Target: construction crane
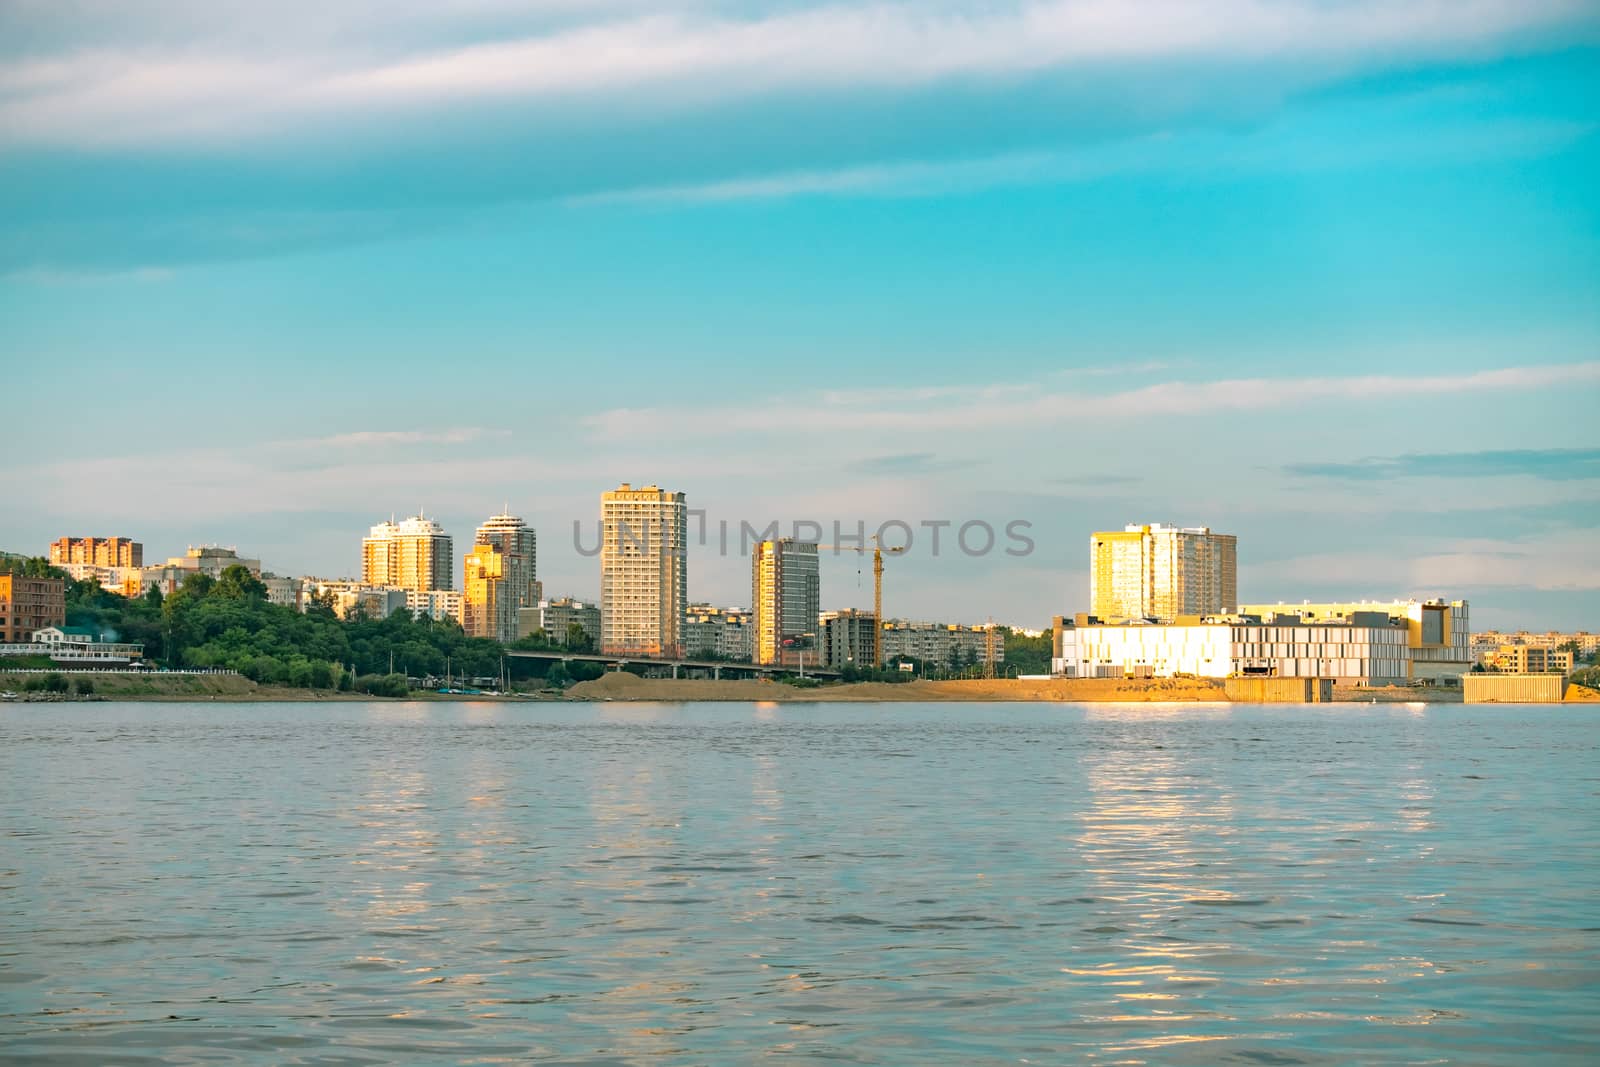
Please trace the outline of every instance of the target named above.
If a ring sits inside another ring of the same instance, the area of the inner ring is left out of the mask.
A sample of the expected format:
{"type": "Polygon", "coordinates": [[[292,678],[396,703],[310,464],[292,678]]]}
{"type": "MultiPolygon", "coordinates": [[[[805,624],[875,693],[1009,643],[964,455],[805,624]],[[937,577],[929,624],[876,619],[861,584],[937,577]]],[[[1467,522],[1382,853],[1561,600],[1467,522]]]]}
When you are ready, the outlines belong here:
{"type": "MultiPolygon", "coordinates": [[[[868,538],[872,544],[874,587],[874,618],[873,663],[875,668],[881,669],[883,665],[882,648],[883,612],[882,594],[883,558],[885,554],[893,555],[905,552],[906,546],[884,548],[875,533],[868,538]]],[[[864,553],[869,550],[863,545],[818,545],[818,551],[850,551],[864,553]]]]}

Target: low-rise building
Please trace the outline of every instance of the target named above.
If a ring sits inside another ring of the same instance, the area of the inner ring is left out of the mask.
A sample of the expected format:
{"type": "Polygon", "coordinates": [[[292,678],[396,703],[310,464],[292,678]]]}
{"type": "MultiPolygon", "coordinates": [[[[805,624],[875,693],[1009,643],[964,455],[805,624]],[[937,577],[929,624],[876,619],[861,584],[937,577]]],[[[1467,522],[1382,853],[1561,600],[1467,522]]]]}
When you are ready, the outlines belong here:
{"type": "Polygon", "coordinates": [[[142,567],[118,566],[111,567],[85,563],[62,563],[55,566],[77,581],[92,580],[108,591],[130,598],[140,596],[144,590],[142,567]]]}
{"type": "Polygon", "coordinates": [[[293,609],[302,613],[306,611],[309,600],[309,587],[306,579],[271,576],[263,576],[261,580],[266,588],[268,603],[293,609]]]}
{"type": "Polygon", "coordinates": [[[342,619],[363,616],[376,619],[386,618],[394,612],[408,607],[406,590],[376,586],[349,579],[305,579],[309,586],[307,600],[329,598],[335,615],[342,619]]]}
{"type": "Polygon", "coordinates": [[[118,642],[108,639],[111,635],[91,627],[71,626],[52,626],[34,632],[31,636],[31,645],[21,647],[48,656],[55,662],[95,665],[123,664],[142,659],[143,644],[118,642]]]}
{"type": "Polygon", "coordinates": [[[1405,629],[1409,663],[1408,678],[1420,680],[1455,679],[1470,670],[1476,659],[1472,652],[1468,605],[1466,601],[1372,601],[1321,603],[1240,605],[1237,614],[1262,618],[1295,617],[1308,624],[1345,622],[1358,614],[1380,613],[1405,629]]]}
{"type": "Polygon", "coordinates": [[[1472,649],[1481,658],[1489,654],[1497,652],[1502,645],[1520,645],[1549,649],[1567,648],[1575,651],[1578,657],[1587,659],[1600,654],[1600,634],[1582,630],[1573,632],[1551,631],[1532,633],[1528,631],[1502,632],[1495,630],[1489,630],[1472,634],[1472,649]]]}
{"type": "Polygon", "coordinates": [[[519,610],[519,636],[528,636],[540,630],[548,641],[560,645],[567,645],[571,626],[577,625],[587,637],[591,649],[597,648],[600,634],[600,608],[595,602],[582,602],[570,597],[562,597],[540,602],[537,608],[519,610]]]}
{"type": "Polygon", "coordinates": [[[30,642],[32,633],[47,627],[65,625],[65,582],[59,578],[38,578],[9,574],[0,574],[0,643],[15,643],[30,642]]]}
{"type": "Polygon", "coordinates": [[[1551,673],[1570,674],[1574,668],[1574,655],[1570,650],[1522,644],[1509,644],[1501,646],[1483,661],[1485,667],[1498,673],[1521,674],[1534,674],[1551,673]]]}
{"type": "Polygon", "coordinates": [[[1183,675],[1219,678],[1249,676],[1332,678],[1346,684],[1375,685],[1402,684],[1417,680],[1457,679],[1471,668],[1464,601],[1449,604],[1396,602],[1388,604],[1282,605],[1224,616],[1184,616],[1167,625],[1137,621],[1108,626],[1093,616],[1080,615],[1070,622],[1058,617],[1054,635],[1053,673],[1068,677],[1169,677],[1183,675]]]}
{"type": "Polygon", "coordinates": [[[435,621],[454,621],[461,624],[465,611],[465,597],[463,591],[434,589],[430,590],[405,590],[406,605],[415,620],[426,616],[435,621]]]}
{"type": "Polygon", "coordinates": [[[751,661],[755,653],[755,620],[751,611],[739,608],[718,608],[705,603],[687,607],[684,622],[684,654],[686,658],[716,658],[735,661],[751,661]]]}
{"type": "Polygon", "coordinates": [[[884,623],[882,637],[884,663],[890,663],[899,658],[910,658],[926,663],[952,667],[963,667],[984,663],[992,659],[997,664],[1004,660],[1004,639],[998,631],[990,641],[989,627],[899,620],[890,620],[884,623]]]}
{"type": "Polygon", "coordinates": [[[231,566],[242,566],[259,579],[262,569],[260,560],[240,557],[235,548],[212,545],[190,546],[183,557],[170,557],[164,564],[143,567],[141,574],[141,592],[146,592],[153,587],[157,588],[165,595],[169,595],[181,587],[185,579],[192,574],[203,574],[215,580],[231,566]]]}

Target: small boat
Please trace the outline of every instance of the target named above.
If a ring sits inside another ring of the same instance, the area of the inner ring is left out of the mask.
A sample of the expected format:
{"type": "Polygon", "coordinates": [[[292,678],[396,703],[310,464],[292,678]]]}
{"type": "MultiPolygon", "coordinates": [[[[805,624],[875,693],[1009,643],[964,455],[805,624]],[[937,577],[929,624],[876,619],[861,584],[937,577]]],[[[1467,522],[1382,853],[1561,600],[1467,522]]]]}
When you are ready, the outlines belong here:
{"type": "Polygon", "coordinates": [[[8,690],[0,693],[0,701],[11,702],[18,700],[18,694],[8,690]]]}

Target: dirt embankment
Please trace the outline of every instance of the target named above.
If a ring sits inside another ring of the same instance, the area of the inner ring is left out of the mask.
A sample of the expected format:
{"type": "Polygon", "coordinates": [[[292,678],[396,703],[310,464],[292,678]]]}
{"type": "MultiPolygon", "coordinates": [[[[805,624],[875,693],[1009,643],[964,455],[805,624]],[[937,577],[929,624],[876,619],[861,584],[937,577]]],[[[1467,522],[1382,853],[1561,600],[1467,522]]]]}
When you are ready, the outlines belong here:
{"type": "Polygon", "coordinates": [[[1588,703],[1600,703],[1600,690],[1576,684],[1570,684],[1567,688],[1563,702],[1588,703]]]}
{"type": "MultiPolygon", "coordinates": [[[[93,693],[86,698],[73,695],[72,699],[95,699],[121,701],[237,701],[242,702],[275,701],[371,700],[366,694],[343,693],[260,685],[242,676],[221,674],[185,675],[181,674],[117,675],[85,672],[81,675],[65,670],[61,675],[70,683],[85,677],[93,683],[93,693]]],[[[21,691],[21,686],[13,681],[4,683],[0,687],[21,691]]]]}
{"type": "Polygon", "coordinates": [[[779,682],[756,680],[648,679],[623,672],[611,672],[599,679],[574,685],[566,695],[575,700],[666,701],[780,701],[784,702],[979,701],[1161,702],[1166,701],[1224,701],[1221,683],[1194,679],[1165,679],[1132,681],[1100,679],[917,681],[902,683],[857,683],[798,688],[779,682]]]}

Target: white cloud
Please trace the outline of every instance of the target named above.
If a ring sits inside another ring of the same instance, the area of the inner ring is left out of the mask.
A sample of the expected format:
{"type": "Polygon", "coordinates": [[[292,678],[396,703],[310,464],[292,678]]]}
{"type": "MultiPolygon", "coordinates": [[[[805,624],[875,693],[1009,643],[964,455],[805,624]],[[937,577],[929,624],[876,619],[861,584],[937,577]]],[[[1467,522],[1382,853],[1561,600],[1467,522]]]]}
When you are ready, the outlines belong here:
{"type": "Polygon", "coordinates": [[[1287,588],[1313,577],[1321,586],[1346,585],[1354,597],[1431,596],[1470,597],[1475,589],[1532,589],[1548,591],[1600,590],[1600,560],[1594,555],[1594,530],[1566,530],[1524,540],[1462,539],[1413,555],[1400,546],[1384,551],[1336,551],[1303,555],[1256,565],[1241,564],[1241,585],[1287,588]]]}
{"type": "Polygon", "coordinates": [[[1041,391],[1024,386],[965,389],[945,387],[874,391],[861,398],[829,393],[773,409],[743,406],[704,412],[688,427],[673,408],[614,409],[584,419],[591,430],[606,437],[655,436],[665,433],[740,434],[838,430],[867,427],[882,431],[932,432],[1040,425],[1066,421],[1144,419],[1160,416],[1201,416],[1278,409],[1328,401],[1372,401],[1483,392],[1600,385],[1600,361],[1577,363],[1495,369],[1459,375],[1438,375],[1228,379],[1208,382],[1171,381],[1115,393],[1041,391]]]}
{"type": "Polygon", "coordinates": [[[930,197],[994,188],[1095,181],[1113,175],[1199,169],[1208,174],[1223,172],[1304,172],[1428,162],[1538,156],[1594,133],[1597,124],[1560,120],[1478,120],[1468,129],[1437,129],[1420,136],[1415,133],[1341,137],[1336,149],[1310,151],[1301,139],[1285,140],[1284,131],[1270,126],[1250,133],[1158,134],[1059,151],[1010,153],[974,159],[883,163],[822,170],[804,170],[687,184],[634,187],[568,197],[567,203],[577,206],[622,203],[707,203],[825,196],[930,197]]]}
{"type": "MultiPolygon", "coordinates": [[[[1170,60],[1343,60],[1370,54],[1456,54],[1530,31],[1546,31],[1593,17],[1583,0],[1414,0],[1405,4],[1360,0],[1332,4],[1311,0],[1149,0],[1140,4],[1093,0],[992,3],[962,3],[790,6],[740,19],[683,3],[667,13],[633,15],[625,4],[605,6],[587,23],[575,23],[572,5],[546,5],[530,27],[491,4],[471,4],[454,18],[410,10],[410,21],[377,4],[354,7],[337,20],[278,12],[278,27],[257,35],[235,31],[177,5],[179,14],[148,28],[124,22],[130,41],[16,58],[0,69],[0,140],[31,143],[145,144],[151,140],[242,139],[255,132],[383,110],[509,99],[545,102],[600,97],[655,104],[666,94],[685,100],[726,101],[764,92],[907,88],[952,79],[1006,79],[1049,69],[1170,60]],[[427,39],[461,42],[442,47],[416,43],[405,31],[427,39]]],[[[812,182],[872,180],[869,174],[812,182]]]]}
{"type": "Polygon", "coordinates": [[[434,431],[356,431],[326,437],[284,443],[295,447],[334,448],[407,445],[418,444],[440,445],[463,444],[511,436],[508,430],[469,427],[434,431]]]}

